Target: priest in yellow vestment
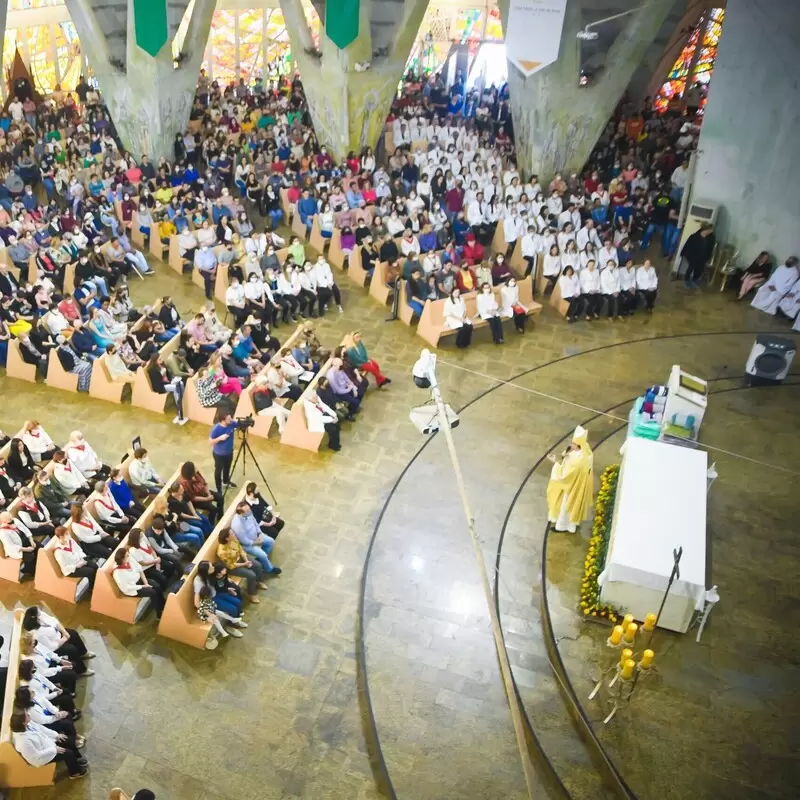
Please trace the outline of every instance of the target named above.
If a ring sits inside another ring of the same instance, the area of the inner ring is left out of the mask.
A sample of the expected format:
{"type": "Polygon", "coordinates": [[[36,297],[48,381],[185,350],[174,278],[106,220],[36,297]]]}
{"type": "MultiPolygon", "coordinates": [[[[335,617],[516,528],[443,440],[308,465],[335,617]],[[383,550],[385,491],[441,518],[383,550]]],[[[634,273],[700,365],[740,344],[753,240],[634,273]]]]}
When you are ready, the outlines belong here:
{"type": "Polygon", "coordinates": [[[576,532],[578,525],[591,517],[593,505],[593,454],[588,442],[586,430],[579,425],[574,432],[570,445],[559,463],[553,455],[549,456],[553,464],[547,489],[548,519],[558,531],[576,532]]]}

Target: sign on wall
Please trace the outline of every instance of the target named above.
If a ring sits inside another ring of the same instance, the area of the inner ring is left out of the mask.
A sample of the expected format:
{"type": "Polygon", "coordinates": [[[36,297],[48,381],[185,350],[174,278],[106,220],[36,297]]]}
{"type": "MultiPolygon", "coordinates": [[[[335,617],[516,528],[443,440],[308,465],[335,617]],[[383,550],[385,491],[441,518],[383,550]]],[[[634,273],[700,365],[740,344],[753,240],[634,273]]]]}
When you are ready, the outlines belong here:
{"type": "Polygon", "coordinates": [[[567,0],[510,0],[507,28],[505,35],[505,42],[508,59],[527,77],[554,62],[558,57],[567,0]]]}

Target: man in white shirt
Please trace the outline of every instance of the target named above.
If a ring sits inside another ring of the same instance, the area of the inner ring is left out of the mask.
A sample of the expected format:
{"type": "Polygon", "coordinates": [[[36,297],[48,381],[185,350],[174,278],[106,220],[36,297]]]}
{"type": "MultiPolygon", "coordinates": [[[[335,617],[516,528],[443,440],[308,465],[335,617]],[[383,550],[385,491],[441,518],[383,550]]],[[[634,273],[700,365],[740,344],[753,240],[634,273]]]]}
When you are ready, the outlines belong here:
{"type": "Polygon", "coordinates": [[[14,122],[21,123],[24,113],[23,104],[16,95],[13,101],[8,105],[8,110],[11,115],[14,122]]]}
{"type": "Polygon", "coordinates": [[[591,242],[595,248],[600,249],[602,245],[596,230],[593,219],[587,219],[583,227],[579,228],[576,235],[576,244],[580,252],[584,251],[587,243],[591,242]]]}
{"type": "Polygon", "coordinates": [[[677,203],[681,201],[684,191],[688,185],[689,177],[689,167],[690,163],[687,158],[683,163],[674,170],[671,177],[672,190],[670,195],[672,200],[677,203]]]}
{"type": "Polygon", "coordinates": [[[323,315],[331,298],[336,302],[339,313],[343,313],[343,309],[341,303],[341,294],[339,289],[335,282],[333,274],[329,264],[325,259],[324,255],[320,254],[313,268],[313,275],[317,286],[319,301],[319,307],[320,315],[323,315]]]}

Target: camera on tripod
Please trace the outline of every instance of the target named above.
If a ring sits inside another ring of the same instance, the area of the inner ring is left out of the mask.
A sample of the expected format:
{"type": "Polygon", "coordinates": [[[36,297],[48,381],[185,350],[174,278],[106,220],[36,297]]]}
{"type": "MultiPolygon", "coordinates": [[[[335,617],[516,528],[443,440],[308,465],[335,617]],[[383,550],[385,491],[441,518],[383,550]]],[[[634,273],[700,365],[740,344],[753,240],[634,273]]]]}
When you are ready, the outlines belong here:
{"type": "Polygon", "coordinates": [[[255,421],[252,414],[242,417],[236,417],[235,420],[237,423],[240,430],[245,430],[251,428],[255,425],[255,421]]]}

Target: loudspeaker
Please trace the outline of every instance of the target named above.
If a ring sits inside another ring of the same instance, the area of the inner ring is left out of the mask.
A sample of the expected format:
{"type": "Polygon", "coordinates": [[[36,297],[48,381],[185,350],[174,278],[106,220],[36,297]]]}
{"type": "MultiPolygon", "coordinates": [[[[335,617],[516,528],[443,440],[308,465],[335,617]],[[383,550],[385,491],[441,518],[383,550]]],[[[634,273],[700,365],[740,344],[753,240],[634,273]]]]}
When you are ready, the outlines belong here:
{"type": "Polygon", "coordinates": [[[746,375],[745,380],[748,385],[772,385],[781,383],[786,377],[796,353],[796,343],[792,340],[768,334],[762,334],[757,336],[745,368],[746,375]]]}

